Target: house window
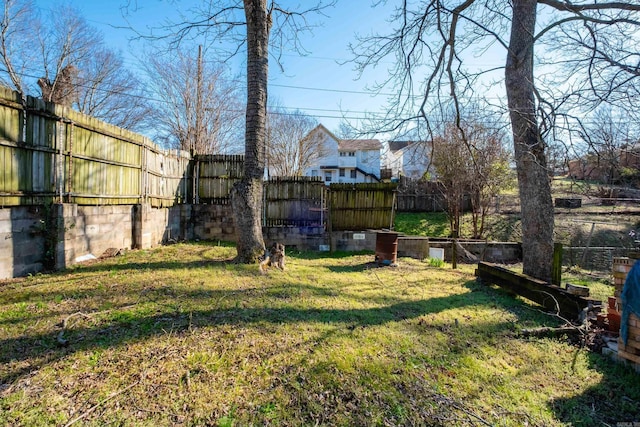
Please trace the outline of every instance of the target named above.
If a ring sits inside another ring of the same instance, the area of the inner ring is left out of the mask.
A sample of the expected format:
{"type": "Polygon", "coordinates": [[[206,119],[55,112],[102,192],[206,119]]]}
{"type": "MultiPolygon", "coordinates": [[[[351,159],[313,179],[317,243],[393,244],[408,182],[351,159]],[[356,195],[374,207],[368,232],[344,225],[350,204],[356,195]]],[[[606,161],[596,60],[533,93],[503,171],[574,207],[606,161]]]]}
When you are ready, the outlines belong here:
{"type": "Polygon", "coordinates": [[[354,179],[357,177],[357,171],[354,169],[350,171],[350,177],[354,179]]]}
{"type": "Polygon", "coordinates": [[[340,177],[344,177],[345,175],[345,170],[344,168],[340,168],[339,171],[339,175],[340,177]]]}
{"type": "Polygon", "coordinates": [[[351,157],[355,157],[355,152],[348,152],[348,156],[351,157]]]}
{"type": "Polygon", "coordinates": [[[325,172],[325,182],[330,182],[332,179],[332,173],[330,172],[325,172]]]}
{"type": "Polygon", "coordinates": [[[344,152],[340,152],[339,155],[341,157],[345,157],[346,155],[346,153],[344,152]]]}

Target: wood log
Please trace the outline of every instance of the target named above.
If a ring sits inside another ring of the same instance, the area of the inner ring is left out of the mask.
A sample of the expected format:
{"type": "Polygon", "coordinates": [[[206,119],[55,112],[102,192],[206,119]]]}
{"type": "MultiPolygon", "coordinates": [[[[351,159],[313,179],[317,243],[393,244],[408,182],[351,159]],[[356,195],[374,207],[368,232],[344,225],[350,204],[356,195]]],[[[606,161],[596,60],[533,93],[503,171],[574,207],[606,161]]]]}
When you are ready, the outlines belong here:
{"type": "Polygon", "coordinates": [[[476,271],[476,276],[484,282],[495,284],[510,292],[524,297],[541,305],[551,312],[557,313],[563,317],[570,320],[576,320],[580,318],[585,308],[596,301],[589,298],[570,294],[566,290],[559,287],[523,274],[511,271],[495,264],[484,262],[480,262],[476,271]]]}

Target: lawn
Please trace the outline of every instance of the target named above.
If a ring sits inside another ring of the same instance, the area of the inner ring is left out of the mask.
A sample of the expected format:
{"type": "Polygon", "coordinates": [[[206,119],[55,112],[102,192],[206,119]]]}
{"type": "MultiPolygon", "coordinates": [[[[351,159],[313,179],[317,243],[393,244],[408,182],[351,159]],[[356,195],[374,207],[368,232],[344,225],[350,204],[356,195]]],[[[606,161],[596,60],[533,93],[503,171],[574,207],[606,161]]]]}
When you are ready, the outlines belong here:
{"type": "Polygon", "coordinates": [[[231,264],[234,247],[201,242],[137,251],[56,274],[0,282],[0,424],[16,426],[61,425],[132,425],[136,426],[195,425],[245,426],[250,425],[502,425],[601,425],[640,420],[640,382],[635,371],[560,340],[521,338],[520,329],[557,324],[555,319],[525,301],[508,296],[498,289],[475,283],[472,266],[435,268],[423,262],[400,257],[398,267],[375,268],[372,254],[338,254],[290,253],[286,271],[270,270],[262,276],[256,267],[231,264]]]}

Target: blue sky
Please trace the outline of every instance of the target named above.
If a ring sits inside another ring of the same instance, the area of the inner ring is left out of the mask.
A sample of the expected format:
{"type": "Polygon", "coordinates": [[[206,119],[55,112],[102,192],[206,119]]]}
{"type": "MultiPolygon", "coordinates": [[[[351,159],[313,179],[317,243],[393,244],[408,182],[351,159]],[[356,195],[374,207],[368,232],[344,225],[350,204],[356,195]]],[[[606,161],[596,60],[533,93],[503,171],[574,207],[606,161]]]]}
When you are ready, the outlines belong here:
{"type": "MultiPolygon", "coordinates": [[[[386,64],[381,64],[378,70],[370,70],[359,81],[353,63],[339,64],[353,57],[348,48],[348,44],[355,41],[355,33],[365,35],[377,31],[384,32],[390,25],[387,21],[392,10],[392,1],[373,8],[371,0],[338,0],[335,6],[325,10],[326,16],[317,16],[311,19],[322,26],[314,29],[312,34],[304,33],[300,41],[309,54],[303,57],[293,51],[283,54],[283,71],[271,60],[269,97],[287,109],[301,109],[332,130],[337,129],[343,115],[351,119],[361,117],[366,113],[383,113],[386,98],[382,95],[374,97],[367,92],[367,88],[386,77],[386,64]]],[[[134,70],[139,66],[140,43],[128,43],[133,33],[123,27],[128,25],[120,11],[124,4],[135,5],[138,9],[128,15],[129,24],[143,33],[146,28],[160,25],[168,19],[178,20],[179,12],[201,4],[202,0],[66,0],[62,3],[71,5],[78,9],[88,22],[102,32],[109,47],[121,50],[124,55],[127,66],[134,70]]],[[[55,0],[35,0],[43,14],[49,13],[61,1],[55,0]]],[[[235,63],[234,73],[242,73],[244,66],[239,58],[235,63]]],[[[285,5],[295,2],[285,0],[281,3],[285,5]]],[[[491,60],[486,58],[479,61],[484,63],[491,60]]],[[[501,65],[494,61],[491,66],[501,65]]]]}

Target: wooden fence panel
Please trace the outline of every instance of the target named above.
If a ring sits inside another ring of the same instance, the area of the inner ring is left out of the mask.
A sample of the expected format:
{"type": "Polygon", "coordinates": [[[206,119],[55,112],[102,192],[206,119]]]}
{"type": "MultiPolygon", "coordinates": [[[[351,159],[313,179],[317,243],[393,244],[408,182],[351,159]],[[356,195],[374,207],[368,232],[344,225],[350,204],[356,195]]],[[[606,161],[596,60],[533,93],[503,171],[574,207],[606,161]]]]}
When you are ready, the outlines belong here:
{"type": "Polygon", "coordinates": [[[172,206],[176,204],[186,203],[191,200],[191,187],[192,183],[191,174],[191,169],[189,165],[190,157],[188,153],[179,151],[171,150],[167,152],[158,150],[154,148],[146,147],[147,152],[146,157],[146,166],[145,170],[148,180],[146,197],[152,207],[163,207],[172,206]]]}
{"type": "Polygon", "coordinates": [[[397,212],[441,212],[446,210],[446,202],[443,195],[441,193],[437,194],[407,194],[397,193],[397,212]]]}
{"type": "Polygon", "coordinates": [[[320,177],[276,177],[265,183],[264,198],[264,225],[270,227],[277,226],[324,227],[326,218],[325,210],[327,194],[327,188],[320,177]]]}
{"type": "Polygon", "coordinates": [[[330,201],[332,230],[356,230],[389,228],[393,225],[395,198],[395,192],[397,188],[397,183],[374,183],[370,184],[330,184],[330,201]]]}
{"type": "Polygon", "coordinates": [[[79,204],[133,204],[140,203],[142,194],[141,179],[142,168],[141,163],[141,142],[128,139],[126,135],[118,135],[108,125],[89,117],[75,117],[74,121],[65,124],[64,132],[65,138],[65,152],[67,172],[69,178],[64,192],[68,195],[67,201],[79,204]]]}
{"type": "MultiPolygon", "coordinates": [[[[40,204],[45,203],[53,198],[55,189],[55,171],[54,152],[55,141],[47,131],[55,127],[50,126],[45,119],[41,118],[24,121],[24,112],[18,94],[0,86],[0,167],[2,168],[0,188],[0,203],[5,206],[9,205],[40,204]],[[23,139],[23,125],[26,130],[26,140],[23,139]],[[32,137],[37,134],[37,138],[32,137]]],[[[30,97],[27,103],[34,103],[30,97]]]]}
{"type": "Polygon", "coordinates": [[[23,112],[20,102],[21,102],[20,97],[17,92],[15,92],[7,88],[0,86],[0,139],[16,143],[22,141],[24,137],[22,134],[23,112]]]}
{"type": "Polygon", "coordinates": [[[201,155],[196,157],[195,174],[197,174],[198,192],[197,203],[212,204],[220,204],[225,205],[230,203],[230,192],[234,184],[240,180],[243,176],[244,156],[238,155],[201,155]]]}

